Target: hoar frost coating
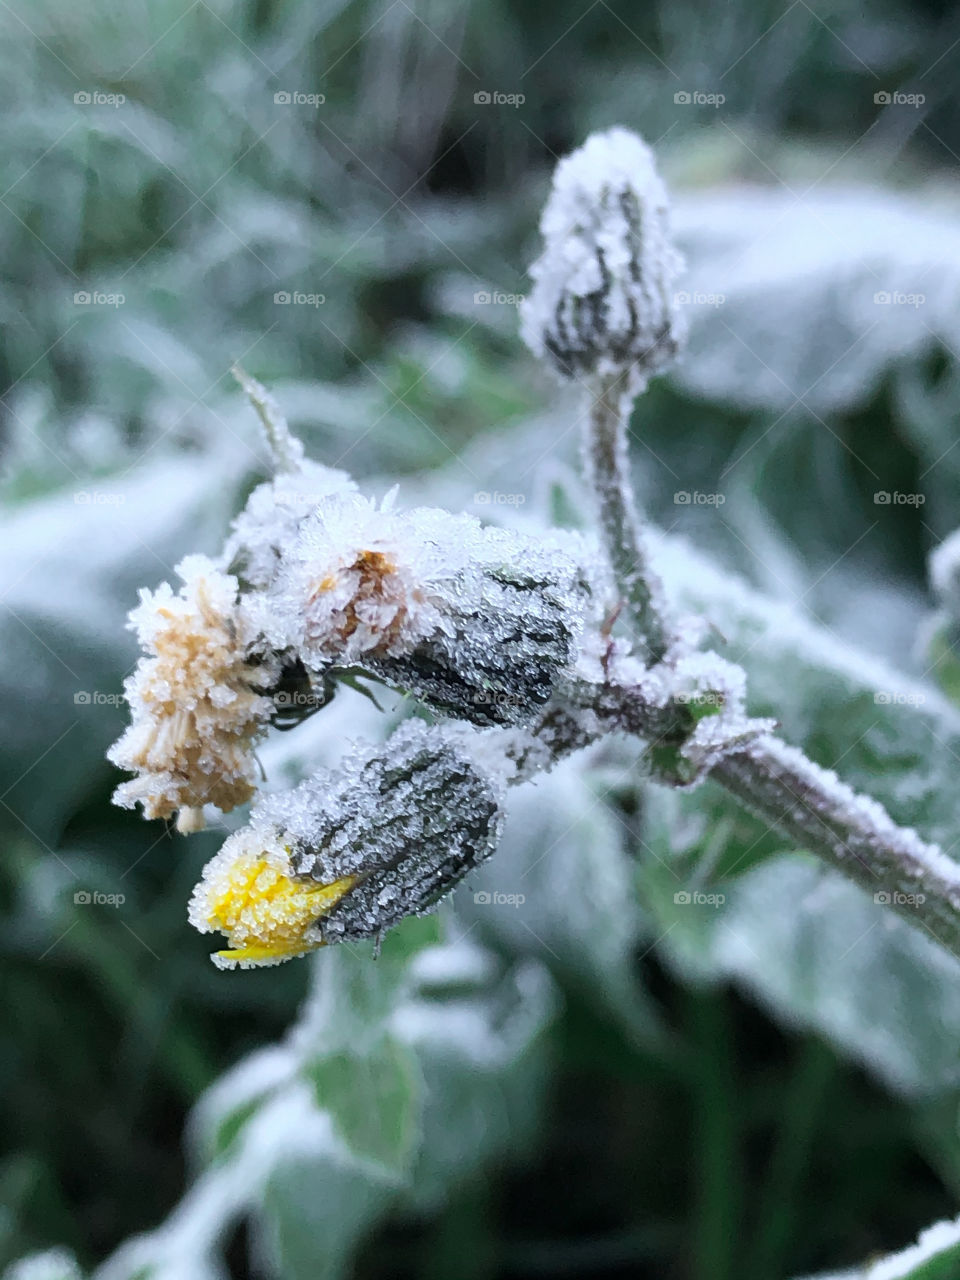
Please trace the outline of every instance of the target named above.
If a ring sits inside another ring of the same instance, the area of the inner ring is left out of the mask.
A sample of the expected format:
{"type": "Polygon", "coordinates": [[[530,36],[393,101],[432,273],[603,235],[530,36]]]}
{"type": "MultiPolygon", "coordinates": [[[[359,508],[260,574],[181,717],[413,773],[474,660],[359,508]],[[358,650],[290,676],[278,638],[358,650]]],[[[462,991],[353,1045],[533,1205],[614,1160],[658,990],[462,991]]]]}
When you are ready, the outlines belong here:
{"type": "Polygon", "coordinates": [[[212,957],[219,968],[279,963],[332,942],[376,937],[402,918],[427,911],[495,849],[502,822],[502,792],[510,765],[496,756],[474,752],[463,733],[408,720],[381,746],[355,746],[336,770],[322,770],[291,791],[267,798],[256,807],[249,826],[231,836],[206,868],[190,902],[189,920],[200,932],[225,932],[232,946],[212,957]]]}
{"type": "Polygon", "coordinates": [[[237,603],[238,583],[202,555],[191,555],[176,568],[184,584],[176,595],[166,582],[155,591],[141,590],[139,605],[131,612],[129,626],[135,630],[145,652],[125,686],[131,713],[131,724],[107,755],[113,763],[138,775],[115,790],[114,802],[129,809],[140,803],[146,818],[168,818],[178,811],[181,830],[194,830],[203,825],[202,808],[207,802],[226,812],[252,798],[258,767],[252,750],[274,710],[272,700],[258,692],[270,683],[270,666],[249,661],[248,648],[253,637],[237,603]]]}
{"type": "Polygon", "coordinates": [[[584,145],[559,162],[540,224],[546,247],[529,272],[535,284],[521,311],[521,333],[534,355],[547,359],[566,379],[590,375],[625,375],[632,391],[640,390],[648,378],[676,357],[685,332],[673,297],[673,282],[683,265],[669,235],[667,191],[656,169],[652,150],[636,135],[619,127],[590,136],[584,145]]]}
{"type": "Polygon", "coordinates": [[[321,500],[284,549],[267,595],[253,605],[274,648],[294,650],[308,666],[319,670],[333,661],[348,665],[370,655],[384,656],[408,651],[415,643],[444,623],[440,604],[444,584],[458,568],[457,518],[435,510],[400,514],[393,509],[395,490],[380,504],[356,494],[333,495],[321,500]]]}
{"type": "Polygon", "coordinates": [[[582,544],[577,539],[534,541],[514,532],[482,526],[474,517],[425,508],[405,512],[394,510],[392,492],[381,505],[355,494],[335,494],[321,501],[281,556],[273,584],[249,604],[257,625],[275,650],[295,653],[315,675],[328,667],[357,665],[442,711],[482,724],[519,723],[551,696],[558,680],[578,662],[586,618],[594,608],[582,544]]]}
{"type": "Polygon", "coordinates": [[[273,480],[260,485],[252,491],[244,509],[235,519],[221,559],[224,568],[237,574],[245,583],[256,589],[267,588],[276,576],[282,550],[294,541],[301,525],[323,500],[334,494],[348,494],[356,491],[356,485],[346,473],[304,458],[296,470],[279,472],[273,480]]]}

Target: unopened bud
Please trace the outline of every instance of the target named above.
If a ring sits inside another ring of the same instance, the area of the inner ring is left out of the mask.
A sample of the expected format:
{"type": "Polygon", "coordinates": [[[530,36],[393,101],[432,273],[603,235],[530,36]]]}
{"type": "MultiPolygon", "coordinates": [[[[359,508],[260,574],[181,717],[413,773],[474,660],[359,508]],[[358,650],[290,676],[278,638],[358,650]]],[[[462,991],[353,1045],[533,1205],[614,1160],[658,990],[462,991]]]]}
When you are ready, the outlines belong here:
{"type": "Polygon", "coordinates": [[[577,662],[586,619],[593,607],[589,558],[578,539],[548,543],[511,531],[481,525],[475,518],[427,508],[396,512],[390,498],[380,505],[349,493],[322,500],[282,556],[271,587],[247,602],[254,626],[275,652],[296,654],[315,678],[335,668],[359,668],[447,714],[482,725],[524,723],[551,695],[577,662]]]}
{"type": "Polygon", "coordinates": [[[533,353],[549,361],[566,379],[593,375],[626,377],[628,387],[634,391],[674,359],[682,344],[683,328],[673,296],[673,282],[683,263],[669,235],[667,191],[656,169],[652,150],[636,135],[619,127],[591,136],[583,146],[559,162],[540,224],[546,247],[530,271],[535,285],[522,308],[522,335],[533,353]]]}
{"type": "Polygon", "coordinates": [[[565,673],[571,673],[577,660],[585,610],[589,603],[590,586],[571,561],[544,557],[536,568],[506,563],[487,565],[460,584],[454,583],[446,599],[444,624],[405,655],[374,660],[370,669],[388,683],[411,694],[442,713],[480,725],[524,724],[549,700],[565,673]]]}
{"type": "Polygon", "coordinates": [[[292,791],[266,799],[255,809],[249,826],[231,836],[207,867],[191,901],[189,919],[201,932],[224,931],[232,947],[212,957],[219,967],[272,965],[333,942],[377,937],[405,916],[426,913],[495,848],[500,833],[502,778],[494,756],[482,763],[464,736],[409,720],[382,746],[355,749],[337,770],[320,771],[292,791]]]}

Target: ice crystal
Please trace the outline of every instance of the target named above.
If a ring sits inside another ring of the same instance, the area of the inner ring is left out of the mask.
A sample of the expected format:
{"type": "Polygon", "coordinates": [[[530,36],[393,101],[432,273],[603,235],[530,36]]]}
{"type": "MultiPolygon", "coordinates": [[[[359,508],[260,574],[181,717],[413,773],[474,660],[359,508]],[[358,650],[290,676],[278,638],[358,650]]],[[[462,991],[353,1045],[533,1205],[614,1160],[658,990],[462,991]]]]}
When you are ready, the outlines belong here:
{"type": "Polygon", "coordinates": [[[682,265],[669,233],[667,195],[649,147],[636,135],[619,127],[593,136],[558,164],[540,225],[546,247],[531,269],[534,286],[522,309],[522,335],[533,353],[550,361],[560,374],[570,379],[590,374],[623,375],[634,390],[672,360],[681,346],[683,332],[672,285],[682,265]]]}
{"type": "Polygon", "coordinates": [[[356,494],[334,495],[321,500],[282,553],[274,587],[259,605],[265,631],[278,649],[294,649],[310,667],[321,669],[334,660],[346,666],[369,654],[382,656],[406,652],[443,622],[438,605],[444,582],[460,568],[461,527],[468,517],[455,517],[440,511],[396,513],[391,492],[381,504],[356,494]]]}
{"type": "Polygon", "coordinates": [[[320,503],[334,494],[346,494],[355,490],[355,485],[346,473],[305,459],[296,470],[280,472],[273,480],[260,485],[253,490],[244,509],[235,519],[221,559],[224,567],[238,574],[246,584],[258,589],[268,588],[275,578],[282,550],[294,541],[301,525],[320,503]]]}
{"type": "Polygon", "coordinates": [[[155,591],[142,590],[140,604],[131,612],[129,625],[137,632],[144,654],[125,686],[132,723],[108,754],[111,762],[138,775],[115,790],[114,802],[129,809],[140,803],[146,818],[169,818],[179,810],[181,829],[190,830],[202,825],[202,808],[207,802],[225,812],[251,798],[255,789],[256,767],[253,748],[273,710],[273,702],[261,692],[271,679],[271,664],[251,661],[249,647],[253,638],[239,605],[237,579],[221,572],[207,557],[197,555],[186,557],[176,569],[184,584],[176,595],[166,582],[155,591]]]}
{"type": "Polygon", "coordinates": [[[202,932],[223,931],[232,945],[213,958],[222,967],[274,964],[334,941],[375,937],[405,916],[426,912],[495,847],[502,821],[501,792],[510,766],[487,753],[482,764],[463,734],[409,720],[382,746],[354,746],[337,770],[321,770],[291,791],[266,798],[254,809],[249,826],[231,836],[207,867],[190,903],[189,921],[202,932]]]}

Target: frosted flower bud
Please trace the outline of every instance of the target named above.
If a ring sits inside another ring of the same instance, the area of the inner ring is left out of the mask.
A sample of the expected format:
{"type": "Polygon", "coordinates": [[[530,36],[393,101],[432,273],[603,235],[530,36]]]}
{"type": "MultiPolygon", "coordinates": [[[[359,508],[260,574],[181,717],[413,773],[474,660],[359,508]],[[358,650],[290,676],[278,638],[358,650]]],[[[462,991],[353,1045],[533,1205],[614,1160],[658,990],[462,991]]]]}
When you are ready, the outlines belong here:
{"type": "Polygon", "coordinates": [[[673,295],[674,280],[683,265],[669,233],[667,194],[649,147],[636,135],[620,127],[590,136],[584,145],[559,162],[540,224],[546,247],[530,271],[534,286],[521,311],[521,333],[534,354],[549,361],[563,377],[626,375],[630,389],[639,390],[649,377],[673,361],[682,344],[683,326],[673,295]]]}
{"type": "Polygon", "coordinates": [[[238,583],[202,555],[186,557],[176,569],[184,584],[176,595],[166,582],[155,591],[142,590],[140,605],[130,613],[130,627],[136,630],[145,654],[125,684],[132,724],[107,754],[113,763],[138,775],[116,789],[113,799],[120,807],[132,808],[139,802],[146,818],[168,818],[178,811],[181,830],[194,830],[203,825],[202,808],[207,802],[225,812],[252,798],[258,773],[253,748],[274,711],[273,701],[262,692],[273,676],[269,665],[247,657],[252,636],[238,604],[238,583]]]}
{"type": "Polygon", "coordinates": [[[259,590],[268,587],[275,578],[283,549],[294,543],[301,525],[323,500],[333,494],[344,494],[355,491],[356,486],[347,473],[305,459],[297,470],[280,472],[274,479],[258,486],[251,492],[244,509],[235,519],[221,559],[224,568],[237,575],[245,585],[259,590]]]}
{"type": "Polygon", "coordinates": [[[189,920],[200,932],[225,932],[231,946],[212,957],[219,968],[248,967],[278,963],[337,941],[374,938],[406,916],[425,913],[495,849],[502,821],[501,798],[507,766],[493,756],[484,762],[464,735],[409,720],[383,745],[356,747],[337,770],[322,770],[288,793],[266,798],[254,811],[249,826],[231,836],[206,868],[190,902],[189,920]]]}
{"type": "Polygon", "coordinates": [[[394,509],[392,493],[381,505],[349,493],[323,500],[284,553],[272,587],[250,601],[250,609],[272,649],[295,653],[315,675],[333,667],[357,666],[445,712],[481,724],[518,723],[549,698],[559,680],[576,662],[592,591],[579,558],[557,543],[542,543],[505,530],[483,527],[474,517],[425,508],[402,513],[394,509]]]}

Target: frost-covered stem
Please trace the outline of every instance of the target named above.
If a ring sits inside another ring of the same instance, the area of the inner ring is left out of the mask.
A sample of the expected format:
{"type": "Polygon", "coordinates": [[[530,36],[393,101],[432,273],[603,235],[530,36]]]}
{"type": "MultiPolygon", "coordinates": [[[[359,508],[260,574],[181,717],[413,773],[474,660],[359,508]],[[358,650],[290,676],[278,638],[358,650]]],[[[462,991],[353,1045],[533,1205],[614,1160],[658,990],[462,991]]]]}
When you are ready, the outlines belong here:
{"type": "Polygon", "coordinates": [[[302,466],[304,454],[303,445],[291,432],[285,418],[276,402],[263,385],[253,378],[239,365],[234,365],[230,371],[248,397],[262,424],[277,472],[296,472],[302,466]]]}
{"type": "Polygon", "coordinates": [[[878,803],[854,792],[834,775],[813,763],[800,751],[767,734],[748,747],[731,754],[714,767],[711,776],[763,820],[873,894],[878,902],[891,907],[913,924],[923,926],[941,944],[960,957],[960,868],[936,846],[921,841],[914,831],[897,826],[878,803]]]}
{"type": "MultiPolygon", "coordinates": [[[[748,746],[736,748],[712,767],[709,775],[762,820],[787,837],[798,848],[810,852],[872,893],[879,904],[889,906],[916,927],[923,927],[939,943],[960,957],[960,867],[936,846],[925,842],[912,830],[898,826],[879,803],[854,791],[834,774],[810,761],[803,752],[765,733],[748,746]]],[[[682,705],[653,706],[635,687],[583,684],[571,688],[566,708],[557,705],[546,708],[533,732],[537,746],[517,753],[517,782],[616,730],[640,737],[653,745],[681,742],[690,729],[689,708],[682,705]]]]}
{"type": "Polygon", "coordinates": [[[617,586],[629,619],[637,631],[647,665],[651,666],[662,659],[668,647],[659,584],[649,568],[643,543],[637,506],[629,474],[627,439],[627,423],[633,397],[628,389],[625,375],[605,375],[596,379],[596,391],[586,425],[585,456],[588,479],[593,489],[598,510],[601,533],[617,586]]]}

